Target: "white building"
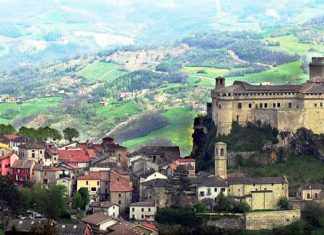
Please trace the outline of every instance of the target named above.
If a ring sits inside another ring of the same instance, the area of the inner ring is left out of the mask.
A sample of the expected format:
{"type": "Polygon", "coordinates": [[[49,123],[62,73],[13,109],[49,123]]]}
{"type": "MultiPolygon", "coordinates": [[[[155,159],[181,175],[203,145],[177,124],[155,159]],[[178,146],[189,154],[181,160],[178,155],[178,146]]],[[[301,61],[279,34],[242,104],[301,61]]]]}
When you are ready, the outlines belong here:
{"type": "Polygon", "coordinates": [[[192,185],[196,187],[196,194],[199,201],[201,201],[205,199],[210,199],[215,200],[221,192],[225,195],[223,196],[228,196],[228,185],[225,180],[219,177],[211,176],[213,177],[203,178],[193,179],[192,181],[192,185]]]}
{"type": "Polygon", "coordinates": [[[129,215],[130,220],[145,221],[155,221],[155,216],[156,210],[157,210],[154,202],[152,201],[144,201],[140,202],[134,203],[130,205],[130,211],[129,215]]]}
{"type": "Polygon", "coordinates": [[[102,212],[107,215],[111,217],[116,218],[118,217],[120,212],[120,208],[119,205],[111,203],[110,201],[105,201],[101,202],[93,202],[89,205],[89,209],[94,213],[98,212],[102,212]]]}
{"type": "Polygon", "coordinates": [[[145,177],[141,177],[140,179],[140,183],[146,182],[151,180],[160,179],[167,179],[167,176],[164,175],[158,172],[155,172],[145,177]]]}

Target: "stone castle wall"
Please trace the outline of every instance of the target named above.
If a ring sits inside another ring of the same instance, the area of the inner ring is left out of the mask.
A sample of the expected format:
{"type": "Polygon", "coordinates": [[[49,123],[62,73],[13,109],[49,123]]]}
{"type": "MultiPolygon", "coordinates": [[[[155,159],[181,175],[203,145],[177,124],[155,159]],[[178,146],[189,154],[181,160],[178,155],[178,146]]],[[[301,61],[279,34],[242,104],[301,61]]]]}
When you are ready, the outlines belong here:
{"type": "Polygon", "coordinates": [[[299,220],[300,220],[301,214],[300,215],[300,210],[296,209],[298,210],[275,211],[264,211],[250,212],[246,213],[245,220],[245,228],[248,230],[254,230],[269,229],[269,230],[274,228],[288,225],[299,220]]]}

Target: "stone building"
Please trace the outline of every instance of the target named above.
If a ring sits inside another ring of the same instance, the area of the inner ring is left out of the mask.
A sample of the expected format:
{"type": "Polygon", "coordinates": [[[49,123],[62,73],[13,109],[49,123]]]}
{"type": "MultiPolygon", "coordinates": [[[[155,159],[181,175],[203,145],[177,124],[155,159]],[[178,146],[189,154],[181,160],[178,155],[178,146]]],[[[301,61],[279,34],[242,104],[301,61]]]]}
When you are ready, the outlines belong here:
{"type": "Polygon", "coordinates": [[[40,142],[27,142],[29,143],[19,145],[18,147],[19,149],[19,157],[23,158],[24,159],[32,160],[38,163],[44,163],[45,161],[45,144],[40,142]]]}
{"type": "Polygon", "coordinates": [[[300,85],[293,85],[289,84],[281,85],[270,85],[268,84],[254,85],[239,81],[235,81],[233,85],[226,87],[225,82],[225,78],[216,78],[216,87],[211,91],[212,103],[212,114],[215,125],[217,125],[217,135],[229,134],[234,121],[244,126],[246,123],[259,121],[269,124],[273,127],[281,131],[286,131],[295,132],[299,127],[304,127],[312,130],[316,133],[324,133],[324,57],[315,57],[309,65],[310,71],[310,79],[306,82],[300,85]]]}
{"type": "Polygon", "coordinates": [[[318,184],[314,185],[304,185],[298,188],[297,197],[299,199],[306,201],[317,200],[321,200],[322,198],[321,194],[324,190],[324,185],[318,184]]]}

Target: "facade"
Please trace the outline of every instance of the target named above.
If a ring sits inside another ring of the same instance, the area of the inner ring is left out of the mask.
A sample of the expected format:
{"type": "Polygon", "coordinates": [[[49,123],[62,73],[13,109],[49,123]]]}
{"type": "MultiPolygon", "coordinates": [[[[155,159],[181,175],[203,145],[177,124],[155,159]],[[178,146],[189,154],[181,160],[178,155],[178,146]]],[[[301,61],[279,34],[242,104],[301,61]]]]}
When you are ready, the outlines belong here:
{"type": "Polygon", "coordinates": [[[129,218],[130,220],[145,221],[155,221],[155,217],[156,209],[155,203],[152,201],[141,201],[143,202],[132,203],[130,206],[129,218]]]}
{"type": "Polygon", "coordinates": [[[29,143],[19,145],[18,147],[19,149],[19,154],[20,158],[31,160],[32,160],[38,163],[44,163],[45,161],[45,146],[43,143],[31,142],[27,142],[29,143]]]}
{"type": "Polygon", "coordinates": [[[18,161],[19,157],[15,154],[8,154],[6,155],[0,156],[0,172],[2,176],[5,176],[10,175],[10,168],[17,159],[18,161]]]}
{"type": "Polygon", "coordinates": [[[317,200],[321,200],[321,193],[324,192],[324,185],[320,185],[321,184],[317,185],[307,185],[299,187],[297,193],[297,198],[306,201],[317,200]]]}
{"type": "Polygon", "coordinates": [[[152,180],[141,183],[140,198],[141,201],[154,201],[155,205],[157,209],[167,207],[172,205],[172,200],[171,196],[169,192],[169,189],[171,186],[167,179],[155,179],[153,180],[152,180]]]}
{"type": "Polygon", "coordinates": [[[192,186],[195,186],[196,190],[196,195],[198,200],[201,201],[206,199],[210,199],[215,200],[221,192],[224,196],[228,196],[228,186],[227,182],[223,179],[219,177],[215,177],[213,176],[211,177],[206,178],[194,179],[192,181],[192,186]]]}
{"type": "Polygon", "coordinates": [[[282,197],[288,198],[288,192],[289,182],[285,176],[275,177],[246,177],[239,174],[232,174],[230,178],[227,175],[227,148],[225,143],[219,142],[215,144],[215,176],[206,178],[197,179],[196,181],[202,181],[197,183],[197,196],[199,200],[206,198],[206,190],[209,197],[207,198],[215,198],[218,189],[214,186],[220,185],[224,180],[224,186],[228,184],[228,195],[233,197],[238,200],[244,200],[249,204],[252,210],[261,210],[276,209],[278,201],[282,197]]]}
{"type": "Polygon", "coordinates": [[[89,205],[89,209],[93,212],[91,213],[101,212],[109,216],[114,218],[118,218],[120,212],[120,208],[118,205],[114,204],[113,204],[109,201],[105,201],[101,202],[93,202],[89,205]]]}
{"type": "Polygon", "coordinates": [[[232,86],[225,87],[225,78],[216,78],[216,87],[211,91],[212,103],[212,114],[214,122],[217,127],[217,135],[226,135],[230,133],[233,121],[243,126],[250,122],[260,121],[266,123],[279,130],[293,132],[302,127],[309,129],[318,134],[324,133],[324,57],[312,58],[310,65],[310,79],[302,85],[271,85],[267,84],[253,85],[236,80],[232,86]]]}
{"type": "Polygon", "coordinates": [[[99,172],[92,172],[88,175],[79,176],[77,179],[77,191],[82,188],[87,188],[90,196],[92,198],[96,198],[99,193],[100,193],[101,181],[104,180],[103,177],[103,173],[99,172]]]}
{"type": "Polygon", "coordinates": [[[35,163],[33,160],[17,160],[12,164],[11,168],[10,177],[16,181],[16,183],[21,184],[22,184],[26,181],[31,181],[32,179],[32,174],[35,163]]]}

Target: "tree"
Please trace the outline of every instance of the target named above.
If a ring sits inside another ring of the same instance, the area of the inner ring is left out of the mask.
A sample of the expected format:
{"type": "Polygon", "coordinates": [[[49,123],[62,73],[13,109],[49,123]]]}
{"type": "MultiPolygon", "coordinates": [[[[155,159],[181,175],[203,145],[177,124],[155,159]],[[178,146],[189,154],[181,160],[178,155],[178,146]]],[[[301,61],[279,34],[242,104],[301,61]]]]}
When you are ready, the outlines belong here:
{"type": "Polygon", "coordinates": [[[80,210],[78,209],[84,206],[84,202],[80,194],[78,193],[74,195],[72,201],[72,208],[75,209],[80,210]]]}
{"type": "Polygon", "coordinates": [[[196,216],[192,209],[188,207],[184,207],[186,208],[163,208],[158,210],[155,217],[156,221],[160,224],[179,224],[185,226],[191,226],[195,224],[199,224],[200,223],[200,219],[196,216]]]}
{"type": "Polygon", "coordinates": [[[66,213],[66,190],[65,186],[61,185],[50,185],[46,193],[46,199],[47,205],[46,203],[45,213],[49,219],[50,218],[56,219],[66,213]]]}
{"type": "Polygon", "coordinates": [[[16,132],[15,128],[11,125],[10,124],[8,125],[0,124],[0,134],[12,134],[16,133],[16,132]]]}
{"type": "Polygon", "coordinates": [[[277,204],[278,207],[283,210],[287,210],[291,209],[289,207],[289,202],[287,198],[288,197],[280,197],[277,204]]]}
{"type": "Polygon", "coordinates": [[[72,128],[67,128],[63,130],[64,138],[70,142],[72,142],[73,138],[77,138],[79,137],[79,133],[76,129],[72,128]]]}
{"type": "Polygon", "coordinates": [[[227,197],[222,193],[224,192],[219,192],[221,193],[217,196],[216,200],[216,204],[215,208],[214,208],[216,212],[231,212],[232,210],[232,204],[228,197],[227,197]]]}
{"type": "Polygon", "coordinates": [[[19,192],[21,200],[21,206],[23,209],[27,209],[31,206],[33,199],[32,190],[30,188],[22,187],[24,188],[19,188],[19,192]]]}
{"type": "Polygon", "coordinates": [[[81,197],[83,201],[83,205],[82,205],[81,209],[85,210],[87,205],[89,204],[90,200],[90,198],[89,193],[87,188],[83,187],[79,189],[78,194],[80,194],[81,197]]]}
{"type": "Polygon", "coordinates": [[[251,211],[251,208],[246,201],[238,201],[240,202],[234,201],[233,212],[236,213],[245,213],[251,211]]]}
{"type": "Polygon", "coordinates": [[[199,202],[199,203],[194,206],[194,207],[196,211],[196,213],[204,213],[209,212],[208,208],[206,204],[202,202],[199,202]]]}
{"type": "Polygon", "coordinates": [[[9,207],[12,211],[14,213],[18,213],[18,212],[20,208],[20,204],[21,200],[20,195],[18,189],[13,180],[7,176],[0,176],[0,200],[6,201],[9,207]]]}

